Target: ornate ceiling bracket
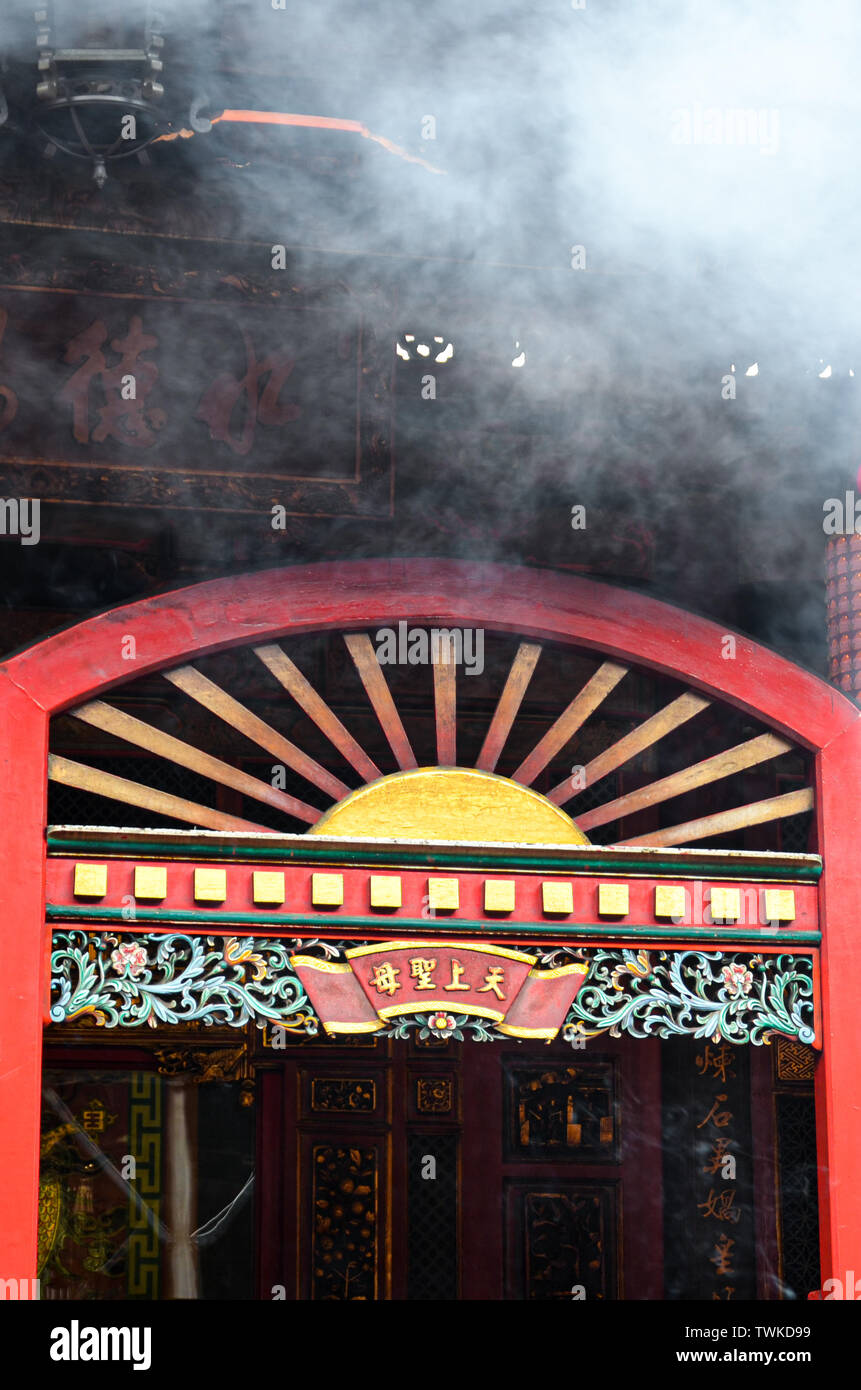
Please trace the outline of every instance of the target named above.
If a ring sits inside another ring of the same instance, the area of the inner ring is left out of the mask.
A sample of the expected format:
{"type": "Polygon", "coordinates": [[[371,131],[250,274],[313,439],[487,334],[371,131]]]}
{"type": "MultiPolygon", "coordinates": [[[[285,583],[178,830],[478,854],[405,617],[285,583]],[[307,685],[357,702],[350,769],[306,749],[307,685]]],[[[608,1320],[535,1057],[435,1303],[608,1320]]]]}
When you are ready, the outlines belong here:
{"type": "Polygon", "coordinates": [[[372,943],[267,938],[99,932],[72,929],[53,932],[50,1018],[55,1025],[90,1018],[98,1027],[154,1027],[193,1023],[240,1028],[249,1022],[307,1035],[365,1032],[404,1040],[413,1029],[420,1036],[488,1041],[524,1038],[551,1041],[558,1033],[576,1049],[603,1033],[641,1038],[682,1036],[760,1045],[779,1035],[816,1045],[814,955],[761,952],[566,947],[535,957],[482,943],[447,941],[372,943]],[[338,1005],[346,1021],[332,1023],[328,1001],[338,1005]]]}

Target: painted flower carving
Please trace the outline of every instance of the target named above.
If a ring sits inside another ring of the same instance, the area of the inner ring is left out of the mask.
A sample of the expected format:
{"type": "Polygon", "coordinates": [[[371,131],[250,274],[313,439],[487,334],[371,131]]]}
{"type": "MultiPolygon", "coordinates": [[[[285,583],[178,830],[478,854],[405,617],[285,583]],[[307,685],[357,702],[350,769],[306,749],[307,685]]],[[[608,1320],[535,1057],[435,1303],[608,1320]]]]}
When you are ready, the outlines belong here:
{"type": "Polygon", "coordinates": [[[723,966],[721,973],[728,993],[731,998],[736,998],[743,994],[749,994],[753,983],[753,975],[751,971],[741,964],[735,963],[723,966]]]}
{"type": "Polygon", "coordinates": [[[436,1012],[428,1016],[427,1022],[428,1026],[434,1034],[440,1037],[447,1037],[455,1030],[456,1024],[456,1019],[452,1015],[441,1012],[436,1012]]]}
{"type": "Polygon", "coordinates": [[[111,952],[111,963],[118,974],[123,974],[127,969],[130,976],[135,979],[147,966],[147,955],[142,947],[133,943],[123,943],[111,952]]]}

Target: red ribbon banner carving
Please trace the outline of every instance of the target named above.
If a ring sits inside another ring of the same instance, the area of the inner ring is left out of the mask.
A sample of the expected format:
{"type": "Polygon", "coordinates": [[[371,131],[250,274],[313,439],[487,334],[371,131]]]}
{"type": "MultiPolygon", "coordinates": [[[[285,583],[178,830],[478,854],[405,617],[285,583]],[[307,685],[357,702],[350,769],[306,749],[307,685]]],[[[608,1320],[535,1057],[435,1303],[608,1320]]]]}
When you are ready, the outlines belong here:
{"type": "Polygon", "coordinates": [[[514,949],[438,940],[396,941],[356,947],[345,951],[346,964],[296,954],[291,963],[328,1034],[372,1033],[385,1028],[389,1020],[407,1015],[442,1011],[487,1019],[501,1032],[516,1037],[550,1040],[555,1037],[588,970],[588,964],[577,963],[550,970],[536,970],[536,957],[514,949]]]}

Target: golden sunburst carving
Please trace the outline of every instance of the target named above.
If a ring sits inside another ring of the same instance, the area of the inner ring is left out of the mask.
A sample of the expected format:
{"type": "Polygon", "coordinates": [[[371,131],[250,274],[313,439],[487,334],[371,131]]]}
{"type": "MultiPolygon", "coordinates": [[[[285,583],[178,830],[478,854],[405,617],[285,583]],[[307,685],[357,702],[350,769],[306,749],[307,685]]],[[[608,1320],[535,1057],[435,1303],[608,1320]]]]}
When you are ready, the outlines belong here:
{"type": "MultiPolygon", "coordinates": [[[[695,844],[802,814],[813,807],[813,790],[793,776],[794,789],[753,801],[744,795],[746,774],[798,749],[780,735],[764,729],[711,753],[721,705],[696,690],[682,690],[620,733],[596,744],[594,717],[619,685],[623,692],[639,677],[621,662],[571,650],[582,674],[571,689],[569,675],[544,684],[541,702],[565,690],[568,702],[541,720],[522,707],[540,657],[547,663],[559,650],[525,637],[500,665],[493,707],[468,759],[458,703],[466,674],[442,654],[433,660],[432,683],[426,684],[421,665],[394,670],[381,662],[370,633],[342,633],[352,685],[343,719],[296,661],[297,647],[286,643],[233,649],[234,662],[256,663],[261,679],[276,686],[305,723],[300,742],[316,744],[313,754],[280,731],[274,709],[266,720],[206,672],[188,664],[161,673],[175,690],[282,767],[284,780],[267,780],[107,701],[94,700],[68,712],[71,719],[215,784],[220,804],[205,804],[51,752],[49,779],[147,812],[150,827],[169,820],[211,830],[271,832],[274,826],[252,819],[256,803],[277,816],[280,830],[309,829],[317,834],[578,844],[594,841],[593,830],[624,826],[617,843],[658,846],[695,844]],[[689,746],[702,752],[667,775],[644,781],[640,769],[653,761],[655,747],[709,710],[710,738],[693,731],[689,746]],[[690,793],[723,781],[731,791],[720,810],[691,819],[690,793]],[[572,749],[590,747],[583,765],[573,765],[572,749]],[[417,717],[415,692],[420,692],[427,713],[417,717]],[[506,778],[495,775],[500,762],[512,769],[506,778]],[[685,811],[677,816],[667,804],[678,800],[685,811]],[[360,738],[347,725],[362,723],[360,738]],[[398,769],[387,775],[380,762],[398,769]]],[[[510,642],[509,635],[488,633],[488,641],[510,642]]]]}
{"type": "Polygon", "coordinates": [[[309,834],[365,838],[396,838],[444,841],[512,842],[522,844],[585,844],[590,843],[571,818],[541,794],[504,777],[474,769],[430,767],[393,774],[359,788],[329,810],[311,828],[309,834]]]}

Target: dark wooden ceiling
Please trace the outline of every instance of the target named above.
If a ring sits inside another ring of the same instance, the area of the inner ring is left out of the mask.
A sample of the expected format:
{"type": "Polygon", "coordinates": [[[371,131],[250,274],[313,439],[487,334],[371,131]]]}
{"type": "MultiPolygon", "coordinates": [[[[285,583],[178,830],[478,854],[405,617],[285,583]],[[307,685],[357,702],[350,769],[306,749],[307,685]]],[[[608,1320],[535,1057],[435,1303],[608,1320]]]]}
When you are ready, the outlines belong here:
{"type": "MultiPolygon", "coordinates": [[[[811,372],[802,283],[768,273],[768,249],[697,235],[674,242],[672,193],[662,234],[639,234],[593,186],[590,159],[572,160],[570,132],[550,118],[562,99],[536,81],[535,33],[564,47],[559,6],[418,7],[316,5],[300,16],[229,0],[179,8],[165,63],[169,130],[181,130],[204,77],[209,109],[287,110],[357,120],[396,149],[348,131],[228,124],[152,147],[148,167],[129,159],[99,191],[86,167],[43,157],[28,106],[29,11],[0,33],[10,117],[0,132],[0,385],[17,394],[18,417],[0,432],[0,492],[43,499],[40,545],[0,536],[0,647],[8,650],[82,614],[161,588],[263,565],[363,555],[430,554],[498,558],[568,569],[647,589],[742,629],[824,671],[822,501],[852,484],[856,465],[849,448],[858,408],[848,343],[833,381],[811,372]],[[104,377],[89,378],[81,336],[100,323],[104,372],[118,371],[135,316],[158,344],[135,361],[156,363],[160,374],[143,409],[167,418],[145,447],[128,441],[127,421],[97,440],[100,411],[118,392],[104,377]],[[261,398],[279,352],[293,361],[267,423],[261,398]],[[237,402],[219,427],[205,401],[219,383],[237,402]],[[87,414],[86,440],[78,439],[69,382],[75,373],[87,414]],[[416,344],[452,343],[452,358],[430,370],[416,344]],[[249,410],[257,410],[253,448],[238,452],[249,410]],[[725,401],[720,384],[734,363],[737,399],[725,401]],[[572,245],[586,246],[586,270],[571,269],[572,245]],[[249,407],[250,340],[259,400],[249,407]],[[572,529],[573,506],[586,507],[586,528],[572,529]],[[285,269],[272,269],[274,245],[285,245],[285,269]],[[425,116],[435,116],[435,140],[422,139],[425,116]],[[756,379],[743,375],[749,363],[769,358],[756,379]],[[354,464],[359,482],[338,487],[354,464]],[[413,336],[409,361],[395,350],[413,336]]],[[[622,22],[622,2],[586,19],[565,100],[606,70],[601,26],[622,22]]]]}

